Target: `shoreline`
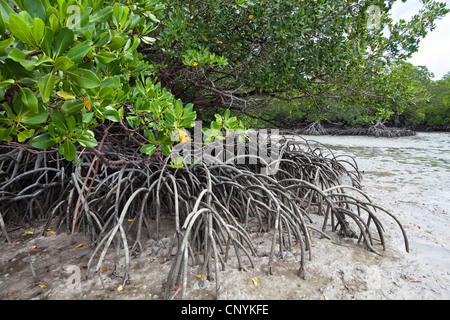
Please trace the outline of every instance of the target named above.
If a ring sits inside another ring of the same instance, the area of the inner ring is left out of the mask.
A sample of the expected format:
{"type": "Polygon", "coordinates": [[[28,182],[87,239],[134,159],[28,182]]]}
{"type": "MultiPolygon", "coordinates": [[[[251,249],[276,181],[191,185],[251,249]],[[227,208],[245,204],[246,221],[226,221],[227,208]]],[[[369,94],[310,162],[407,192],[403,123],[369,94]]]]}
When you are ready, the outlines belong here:
{"type": "MultiPolygon", "coordinates": [[[[306,261],[305,269],[306,279],[297,276],[300,261],[299,250],[284,253],[283,259],[276,259],[274,263],[274,275],[268,275],[267,266],[272,237],[270,233],[253,233],[252,238],[258,246],[254,269],[249,267],[248,261],[244,261],[247,270],[238,271],[235,256],[230,256],[230,262],[225,271],[220,271],[221,299],[232,300],[425,300],[450,299],[450,253],[449,242],[450,215],[447,188],[450,169],[448,165],[443,169],[433,164],[437,156],[421,153],[420,145],[412,148],[404,142],[411,138],[395,140],[353,137],[342,138],[312,137],[333,146],[333,152],[354,155],[363,174],[363,191],[376,203],[390,210],[401,222],[407,232],[411,248],[410,253],[406,253],[398,226],[385,215],[379,215],[385,229],[387,248],[380,256],[368,251],[354,239],[342,239],[333,233],[333,242],[313,232],[311,259],[306,261]],[[346,139],[365,146],[361,150],[346,139]],[[385,140],[387,145],[381,149],[377,146],[385,140]],[[384,152],[388,157],[379,153],[384,152]]],[[[152,300],[162,299],[167,273],[172,263],[165,261],[173,235],[170,219],[162,219],[163,233],[160,240],[147,239],[143,245],[144,249],[140,256],[131,258],[131,283],[120,290],[125,259],[120,260],[118,269],[114,270],[114,252],[109,252],[101,273],[86,279],[87,271],[86,267],[93,250],[89,245],[89,237],[81,234],[76,236],[76,246],[69,242],[70,235],[64,234],[48,234],[45,238],[38,235],[39,228],[29,229],[35,233],[9,247],[6,243],[0,243],[0,299],[8,300],[23,299],[67,300],[71,299],[152,300]],[[70,265],[78,267],[81,274],[80,290],[75,290],[68,285],[70,265]],[[34,268],[39,281],[34,281],[30,266],[34,268]]],[[[200,267],[190,268],[186,297],[193,300],[211,300],[215,294],[215,281],[203,281],[198,278],[200,267]]],[[[430,149],[439,145],[435,135],[425,134],[410,139],[419,140],[430,149]]],[[[10,236],[16,241],[23,231],[18,231],[10,236]]]]}

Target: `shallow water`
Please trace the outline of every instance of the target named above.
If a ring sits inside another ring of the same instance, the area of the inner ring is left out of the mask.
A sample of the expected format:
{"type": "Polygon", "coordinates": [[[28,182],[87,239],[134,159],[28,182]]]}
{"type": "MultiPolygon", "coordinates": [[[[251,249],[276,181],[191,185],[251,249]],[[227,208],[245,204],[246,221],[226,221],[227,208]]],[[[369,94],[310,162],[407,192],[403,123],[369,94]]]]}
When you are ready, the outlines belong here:
{"type": "Polygon", "coordinates": [[[423,200],[427,204],[439,205],[447,213],[450,209],[450,133],[419,133],[415,136],[395,138],[379,138],[364,136],[303,136],[309,140],[315,140],[330,148],[334,154],[345,154],[354,157],[357,162],[359,168],[370,181],[375,175],[377,182],[383,182],[383,188],[387,187],[393,190],[405,191],[414,197],[411,201],[419,202],[423,200]]]}
{"type": "Polygon", "coordinates": [[[415,136],[394,138],[379,138],[364,136],[302,136],[308,140],[314,140],[330,148],[335,155],[344,154],[354,157],[363,176],[363,190],[367,191],[374,200],[381,203],[399,217],[407,229],[411,248],[411,254],[420,262],[450,270],[450,133],[419,133],[415,136]]]}

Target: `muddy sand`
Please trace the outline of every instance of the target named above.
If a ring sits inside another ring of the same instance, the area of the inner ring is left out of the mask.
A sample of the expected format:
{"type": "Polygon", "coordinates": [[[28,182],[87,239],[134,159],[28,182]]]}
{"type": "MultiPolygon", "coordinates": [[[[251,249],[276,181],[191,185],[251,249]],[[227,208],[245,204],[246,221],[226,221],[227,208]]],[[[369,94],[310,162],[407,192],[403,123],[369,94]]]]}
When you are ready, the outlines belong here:
{"type": "MultiPolygon", "coordinates": [[[[343,239],[332,233],[333,242],[313,232],[311,260],[306,261],[306,279],[299,278],[297,274],[300,261],[299,249],[284,253],[283,259],[278,258],[274,264],[274,275],[268,275],[268,263],[271,241],[271,234],[252,233],[257,255],[253,269],[246,263],[248,271],[238,271],[236,263],[231,260],[220,274],[221,299],[236,300],[370,300],[434,300],[450,298],[450,213],[447,201],[426,203],[439,187],[423,189],[403,180],[407,169],[400,170],[369,158],[358,159],[363,176],[363,190],[376,203],[388,209],[395,214],[404,226],[410,240],[410,252],[406,254],[401,232],[394,220],[384,215],[379,215],[385,229],[387,248],[380,256],[368,251],[354,239],[343,239]]],[[[131,259],[129,284],[122,289],[125,261],[122,257],[114,270],[114,249],[110,250],[99,274],[86,279],[88,262],[93,251],[87,236],[75,235],[74,244],[66,233],[41,235],[43,222],[37,221],[34,226],[26,226],[8,234],[12,240],[22,239],[10,245],[0,241],[0,300],[33,299],[93,299],[97,300],[162,299],[170,261],[165,260],[172,240],[171,220],[167,216],[162,223],[162,236],[159,240],[147,239],[140,255],[131,259]],[[34,233],[24,236],[25,229],[34,233]]],[[[185,298],[190,299],[212,300],[216,298],[215,282],[198,280],[198,267],[191,269],[185,298]]],[[[448,169],[442,171],[441,179],[448,179],[448,169]]]]}

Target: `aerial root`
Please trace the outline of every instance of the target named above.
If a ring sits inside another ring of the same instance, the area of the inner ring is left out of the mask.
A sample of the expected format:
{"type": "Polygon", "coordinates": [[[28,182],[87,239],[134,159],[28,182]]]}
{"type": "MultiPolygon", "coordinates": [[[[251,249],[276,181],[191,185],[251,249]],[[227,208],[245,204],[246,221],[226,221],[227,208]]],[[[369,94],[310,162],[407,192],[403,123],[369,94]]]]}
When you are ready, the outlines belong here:
{"type": "Polygon", "coordinates": [[[220,271],[232,262],[240,271],[255,267],[256,250],[251,233],[265,233],[272,236],[268,270],[273,273],[273,261],[289,250],[299,250],[300,260],[299,275],[304,277],[306,260],[311,259],[312,238],[315,233],[332,240],[333,234],[353,238],[378,255],[387,248],[381,217],[393,218],[400,228],[408,251],[408,241],[402,226],[391,212],[373,203],[360,189],[361,175],[353,158],[335,155],[324,146],[315,147],[308,141],[287,142],[280,159],[277,172],[272,175],[261,174],[262,160],[257,164],[213,163],[194,163],[177,169],[166,165],[167,162],[146,161],[144,166],[137,167],[136,153],[132,161],[120,168],[111,168],[101,162],[95,154],[81,153],[75,163],[67,163],[56,153],[37,154],[14,148],[2,148],[0,167],[0,229],[6,241],[11,242],[6,229],[39,220],[45,221],[43,235],[51,224],[57,231],[71,234],[76,226],[76,231],[90,234],[94,250],[88,264],[88,271],[99,272],[114,243],[116,262],[121,255],[125,260],[124,287],[130,280],[130,257],[144,251],[143,238],[147,231],[148,236],[159,240],[162,214],[171,216],[174,237],[167,259],[171,263],[164,294],[166,299],[185,298],[193,267],[199,268],[199,273],[216,282],[216,298],[220,298],[220,271]],[[344,176],[351,182],[347,185],[340,184],[344,176]],[[380,242],[374,241],[373,234],[377,234],[380,242]],[[99,161],[99,166],[93,166],[95,161],[99,161]]]}

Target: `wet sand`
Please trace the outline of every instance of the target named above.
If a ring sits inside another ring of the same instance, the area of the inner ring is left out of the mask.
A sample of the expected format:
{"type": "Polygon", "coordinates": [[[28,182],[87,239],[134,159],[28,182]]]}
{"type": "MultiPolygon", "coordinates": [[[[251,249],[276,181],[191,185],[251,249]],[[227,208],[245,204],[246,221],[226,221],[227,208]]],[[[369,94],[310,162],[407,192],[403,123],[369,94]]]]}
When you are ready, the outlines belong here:
{"type": "MultiPolygon", "coordinates": [[[[274,275],[268,275],[267,265],[272,235],[253,233],[252,238],[256,244],[258,257],[255,261],[255,268],[248,267],[248,271],[238,271],[232,260],[220,274],[221,299],[270,300],[321,300],[325,299],[354,300],[395,300],[450,299],[450,133],[427,133],[416,136],[393,139],[346,136],[335,136],[304,137],[323,142],[337,154],[346,154],[354,156],[363,174],[363,191],[375,202],[395,214],[405,228],[410,242],[410,253],[406,253],[400,230],[390,217],[379,215],[385,229],[387,248],[380,256],[368,251],[353,239],[340,239],[336,237],[334,243],[314,233],[311,260],[306,262],[306,279],[300,279],[297,274],[300,259],[299,250],[288,252],[274,263],[274,275]]],[[[164,260],[171,240],[172,230],[168,227],[160,240],[147,240],[140,256],[131,260],[131,283],[121,290],[123,267],[113,271],[114,257],[110,252],[100,275],[86,279],[86,267],[92,252],[87,238],[77,235],[76,242],[85,246],[76,248],[66,234],[50,234],[46,237],[31,235],[11,245],[0,243],[0,299],[10,300],[19,299],[162,299],[166,277],[170,264],[164,260]],[[78,268],[80,275],[79,287],[69,283],[75,278],[71,267],[78,268]],[[36,275],[35,279],[32,274],[30,264],[36,275]]],[[[185,298],[209,300],[215,298],[215,281],[199,281],[197,268],[192,268],[185,298]]],[[[10,234],[12,239],[21,238],[21,234],[10,234]]],[[[164,225],[170,226],[170,220],[166,220],[164,225]]]]}

